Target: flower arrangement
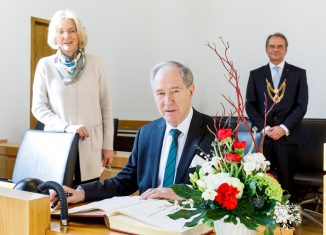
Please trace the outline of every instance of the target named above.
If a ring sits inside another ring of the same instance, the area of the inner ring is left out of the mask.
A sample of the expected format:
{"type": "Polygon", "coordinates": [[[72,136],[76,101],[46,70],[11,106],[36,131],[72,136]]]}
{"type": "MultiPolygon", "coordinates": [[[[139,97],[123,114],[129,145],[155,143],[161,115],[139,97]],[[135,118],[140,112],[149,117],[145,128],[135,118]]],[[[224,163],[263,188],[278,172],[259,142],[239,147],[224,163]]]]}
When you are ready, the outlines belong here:
{"type": "MultiPolygon", "coordinates": [[[[224,56],[221,56],[217,50],[215,44],[207,44],[216,54],[222,63],[227,72],[227,80],[236,89],[237,102],[233,102],[230,98],[224,97],[234,110],[231,114],[237,113],[237,126],[232,129],[228,117],[223,124],[225,111],[223,106],[223,114],[217,125],[217,121],[215,117],[215,130],[210,131],[215,135],[215,139],[212,144],[213,150],[210,154],[202,152],[206,161],[202,166],[197,166],[195,172],[189,175],[190,181],[192,185],[178,184],[171,186],[175,193],[185,199],[178,202],[179,210],[169,215],[170,218],[175,219],[184,218],[190,220],[184,224],[189,227],[194,226],[200,222],[203,222],[212,227],[214,222],[222,219],[227,223],[237,224],[239,222],[246,226],[250,230],[257,230],[259,225],[267,227],[265,234],[272,233],[278,224],[284,226],[289,223],[292,224],[299,219],[290,217],[289,214],[285,214],[284,210],[290,211],[291,216],[294,211],[298,211],[298,208],[282,203],[288,200],[289,195],[283,196],[283,191],[281,186],[274,176],[268,173],[270,162],[266,160],[261,151],[264,139],[264,132],[259,146],[255,141],[257,133],[251,130],[244,115],[244,110],[245,104],[242,98],[239,86],[239,77],[231,62],[227,56],[228,45],[221,39],[225,49],[224,56]],[[249,152],[245,154],[245,150],[247,143],[238,139],[238,129],[240,124],[244,125],[250,134],[252,139],[252,144],[249,152]]],[[[266,117],[270,110],[265,110],[265,123],[266,117]]]]}

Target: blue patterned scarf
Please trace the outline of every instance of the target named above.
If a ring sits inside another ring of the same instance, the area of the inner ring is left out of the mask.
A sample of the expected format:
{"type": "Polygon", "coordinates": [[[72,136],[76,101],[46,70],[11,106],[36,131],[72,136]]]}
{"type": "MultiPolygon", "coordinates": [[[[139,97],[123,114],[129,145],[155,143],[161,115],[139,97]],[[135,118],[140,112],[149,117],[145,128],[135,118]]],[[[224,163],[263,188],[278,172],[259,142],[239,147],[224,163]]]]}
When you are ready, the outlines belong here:
{"type": "Polygon", "coordinates": [[[77,54],[77,55],[74,60],[70,60],[67,56],[64,55],[60,49],[59,49],[56,54],[55,62],[55,66],[59,74],[65,85],[69,85],[77,81],[79,81],[78,80],[80,76],[79,76],[85,66],[86,62],[86,58],[84,52],[80,49],[78,49],[77,54]]]}

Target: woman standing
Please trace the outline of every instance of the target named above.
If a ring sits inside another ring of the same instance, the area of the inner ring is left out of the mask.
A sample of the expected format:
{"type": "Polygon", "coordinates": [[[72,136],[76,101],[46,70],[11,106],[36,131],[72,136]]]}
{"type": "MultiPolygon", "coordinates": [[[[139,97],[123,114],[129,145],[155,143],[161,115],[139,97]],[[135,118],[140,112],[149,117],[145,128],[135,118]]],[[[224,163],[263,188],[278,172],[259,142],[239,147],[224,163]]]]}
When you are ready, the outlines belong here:
{"type": "Polygon", "coordinates": [[[55,13],[50,22],[48,33],[48,43],[51,48],[57,49],[57,53],[51,56],[42,58],[38,63],[35,74],[33,88],[32,112],[36,119],[45,124],[44,131],[57,131],[74,132],[80,134],[79,149],[79,163],[77,167],[76,179],[79,184],[78,171],[80,168],[80,178],[81,182],[97,180],[101,173],[102,167],[111,163],[113,159],[113,120],[111,106],[111,100],[109,86],[104,67],[100,60],[96,57],[83,53],[87,43],[87,36],[84,28],[76,14],[69,10],[60,10],[55,13]]]}

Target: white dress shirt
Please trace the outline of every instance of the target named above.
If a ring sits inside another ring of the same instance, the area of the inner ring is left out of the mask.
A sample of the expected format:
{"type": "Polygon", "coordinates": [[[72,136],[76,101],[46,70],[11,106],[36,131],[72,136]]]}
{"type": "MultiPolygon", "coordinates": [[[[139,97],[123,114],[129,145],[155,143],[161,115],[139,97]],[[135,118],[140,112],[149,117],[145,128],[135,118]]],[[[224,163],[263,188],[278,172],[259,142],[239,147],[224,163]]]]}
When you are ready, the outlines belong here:
{"type": "Polygon", "coordinates": [[[162,187],[166,164],[172,140],[172,136],[168,132],[172,129],[177,129],[182,132],[179,137],[178,140],[178,146],[176,160],[175,170],[175,174],[176,174],[178,165],[180,160],[181,156],[185,143],[186,139],[189,129],[193,114],[193,108],[191,108],[185,120],[176,127],[171,126],[170,124],[166,122],[166,128],[163,140],[163,142],[160,161],[158,179],[158,187],[162,187]]]}

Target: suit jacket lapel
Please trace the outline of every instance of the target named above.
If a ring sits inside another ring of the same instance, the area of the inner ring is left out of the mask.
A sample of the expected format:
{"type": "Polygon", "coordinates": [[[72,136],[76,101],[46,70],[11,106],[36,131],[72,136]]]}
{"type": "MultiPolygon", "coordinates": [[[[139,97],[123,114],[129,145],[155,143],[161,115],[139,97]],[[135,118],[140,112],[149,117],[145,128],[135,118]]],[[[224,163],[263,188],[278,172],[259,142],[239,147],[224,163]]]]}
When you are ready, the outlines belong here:
{"type": "Polygon", "coordinates": [[[194,110],[188,133],[183,151],[181,155],[180,161],[178,165],[175,181],[177,183],[181,182],[184,177],[188,177],[187,175],[188,169],[195,154],[196,149],[195,145],[199,145],[199,141],[201,140],[203,135],[205,131],[203,127],[202,126],[203,122],[202,118],[199,113],[195,110],[194,110]]]}
{"type": "Polygon", "coordinates": [[[152,164],[153,164],[151,169],[152,181],[152,187],[157,187],[157,182],[159,169],[160,159],[163,142],[164,135],[166,127],[166,125],[165,121],[162,117],[156,128],[152,131],[151,135],[150,146],[150,151],[149,151],[151,159],[153,160],[152,164]]]}
{"type": "Polygon", "coordinates": [[[285,79],[287,79],[289,74],[290,70],[288,63],[285,62],[285,63],[282,73],[280,81],[280,85],[282,84],[285,79]]]}
{"type": "Polygon", "coordinates": [[[265,79],[266,81],[266,77],[267,79],[272,86],[273,86],[273,82],[270,68],[269,64],[267,64],[264,68],[265,77],[264,81],[265,85],[266,83],[265,79]]]}

